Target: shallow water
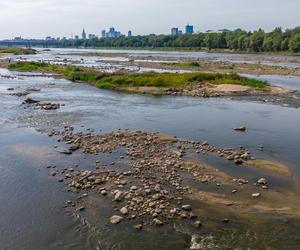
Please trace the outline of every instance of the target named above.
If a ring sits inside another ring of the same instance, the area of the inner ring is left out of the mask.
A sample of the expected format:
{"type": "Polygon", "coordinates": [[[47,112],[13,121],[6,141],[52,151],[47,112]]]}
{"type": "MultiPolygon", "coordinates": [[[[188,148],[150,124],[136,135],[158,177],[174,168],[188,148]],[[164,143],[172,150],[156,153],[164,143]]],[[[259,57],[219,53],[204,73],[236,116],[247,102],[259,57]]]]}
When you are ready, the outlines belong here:
{"type": "MultiPolygon", "coordinates": [[[[83,131],[87,128],[91,128],[100,133],[121,129],[155,131],[201,141],[208,140],[212,145],[238,148],[241,144],[249,149],[255,157],[276,160],[289,165],[294,174],[292,181],[269,176],[270,180],[279,187],[293,186],[298,182],[300,175],[300,149],[299,138],[300,110],[286,107],[220,98],[201,99],[188,97],[157,97],[138,95],[131,95],[98,89],[90,85],[74,83],[48,76],[14,73],[1,69],[0,74],[0,174],[0,241],[2,249],[179,249],[188,249],[192,246],[198,249],[283,249],[296,249],[300,244],[300,223],[298,218],[286,220],[280,217],[269,218],[255,214],[243,220],[237,218],[227,225],[220,225],[220,211],[201,205],[206,212],[202,219],[208,224],[198,232],[184,221],[161,228],[150,228],[137,232],[127,225],[110,226],[107,219],[111,213],[109,204],[101,200],[95,204],[91,202],[91,207],[79,217],[73,216],[70,211],[64,209],[64,201],[77,196],[67,192],[64,186],[51,178],[45,166],[56,164],[58,168],[74,166],[78,164],[79,168],[92,169],[95,161],[99,159],[105,163],[111,162],[114,156],[84,156],[80,152],[67,156],[58,153],[54,147],[64,148],[65,145],[40,133],[36,129],[50,126],[59,128],[68,123],[74,125],[77,131],[83,131]],[[66,104],[58,111],[45,111],[26,108],[21,103],[27,97],[43,101],[66,104]],[[33,92],[26,97],[19,98],[7,94],[25,90],[29,87],[41,88],[41,92],[33,92]],[[231,129],[237,126],[247,126],[247,133],[238,133],[231,129]],[[12,86],[15,91],[7,91],[12,86]],[[265,147],[262,152],[260,146],[265,147]]],[[[201,156],[205,160],[223,170],[235,175],[256,178],[261,177],[258,172],[235,168],[221,159],[209,156],[201,156]]],[[[268,76],[270,80],[275,82],[277,78],[268,76]]],[[[236,216],[224,213],[223,216],[236,216]]]]}
{"type": "Polygon", "coordinates": [[[275,86],[278,86],[292,89],[300,91],[300,77],[298,76],[294,76],[276,75],[252,75],[242,74],[245,76],[253,78],[260,80],[266,81],[270,83],[275,86]]]}
{"type": "Polygon", "coordinates": [[[10,56],[14,60],[44,61],[44,62],[60,64],[70,64],[85,67],[94,67],[109,72],[121,70],[143,72],[147,71],[166,72],[186,72],[188,71],[180,70],[164,69],[164,70],[152,68],[120,65],[121,63],[128,62],[132,58],[138,61],[143,57],[143,61],[147,61],[146,57],[149,61],[165,63],[166,62],[170,63],[171,62],[175,63],[180,59],[195,59],[193,60],[208,59],[214,61],[230,62],[234,63],[261,64],[291,68],[300,68],[300,57],[298,56],[263,54],[250,54],[218,53],[196,52],[183,52],[161,51],[133,50],[117,50],[81,49],[60,49],[54,48],[49,51],[37,48],[38,53],[34,55],[10,56]],[[101,53],[107,53],[113,56],[102,56],[101,53]],[[100,56],[91,55],[91,53],[100,53],[100,56]]]}

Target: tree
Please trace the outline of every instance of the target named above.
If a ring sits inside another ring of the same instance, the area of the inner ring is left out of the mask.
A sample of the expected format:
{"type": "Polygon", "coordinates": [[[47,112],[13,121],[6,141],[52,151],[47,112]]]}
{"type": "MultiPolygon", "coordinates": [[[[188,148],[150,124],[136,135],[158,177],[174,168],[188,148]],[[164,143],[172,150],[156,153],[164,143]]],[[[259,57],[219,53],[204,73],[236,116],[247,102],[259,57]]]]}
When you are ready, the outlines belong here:
{"type": "Polygon", "coordinates": [[[259,31],[255,31],[251,37],[250,40],[250,49],[256,52],[258,52],[262,51],[263,47],[263,46],[265,35],[264,31],[263,31],[260,29],[259,31]]]}
{"type": "Polygon", "coordinates": [[[300,33],[299,33],[295,35],[291,38],[289,45],[289,47],[290,51],[295,52],[300,52],[300,33]]]}

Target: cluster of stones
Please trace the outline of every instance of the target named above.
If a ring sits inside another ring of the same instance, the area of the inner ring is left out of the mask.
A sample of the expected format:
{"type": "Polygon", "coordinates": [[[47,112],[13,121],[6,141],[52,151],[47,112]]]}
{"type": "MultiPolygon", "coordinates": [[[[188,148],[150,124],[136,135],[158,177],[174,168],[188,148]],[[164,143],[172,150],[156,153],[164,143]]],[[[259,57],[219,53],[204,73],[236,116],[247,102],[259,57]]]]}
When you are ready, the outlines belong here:
{"type": "Polygon", "coordinates": [[[185,148],[187,148],[192,147],[195,151],[195,152],[199,154],[202,153],[204,154],[209,153],[214,153],[218,155],[220,157],[226,157],[226,159],[230,161],[234,161],[237,164],[242,164],[247,161],[251,159],[252,160],[254,159],[249,151],[242,147],[241,146],[239,150],[235,150],[231,148],[221,148],[210,145],[206,140],[202,143],[193,141],[182,141],[181,145],[176,146],[181,150],[181,153],[184,153],[185,148]]]}
{"type": "Polygon", "coordinates": [[[179,96],[189,96],[206,98],[213,97],[219,97],[220,95],[220,94],[208,91],[206,90],[208,89],[204,88],[200,85],[198,85],[198,88],[195,88],[195,86],[190,89],[183,89],[169,88],[164,91],[165,96],[166,95],[179,96]]]}
{"type": "MultiPolygon", "coordinates": [[[[40,89],[34,88],[27,88],[25,91],[21,92],[15,92],[10,94],[10,95],[19,97],[26,96],[33,92],[37,92],[41,90],[40,89]]],[[[12,88],[8,88],[7,91],[13,91],[16,89],[12,88]]]]}
{"type": "MultiPolygon", "coordinates": [[[[217,179],[210,171],[207,175],[204,169],[187,169],[183,156],[190,149],[204,153],[211,152],[226,157],[232,156],[236,159],[248,159],[249,155],[244,148],[237,152],[232,149],[223,149],[211,146],[206,142],[202,143],[190,141],[184,141],[154,133],[123,131],[119,131],[101,135],[86,134],[80,133],[75,134],[72,127],[65,127],[64,131],[48,131],[48,136],[59,135],[66,144],[71,144],[69,152],[79,149],[88,154],[111,153],[115,148],[120,147],[125,148],[129,163],[132,167],[132,171],[126,172],[104,169],[93,171],[81,171],[67,170],[64,173],[71,191],[78,192],[87,192],[91,190],[104,196],[109,197],[115,202],[118,209],[118,213],[111,217],[111,223],[116,224],[125,219],[143,218],[150,221],[154,224],[161,225],[169,220],[177,218],[187,218],[194,219],[195,215],[191,212],[192,208],[181,196],[191,193],[191,187],[184,185],[180,172],[185,171],[191,174],[195,177],[195,172],[202,182],[213,182],[217,183],[217,179]]],[[[137,225],[138,229],[142,225],[137,225]]],[[[95,168],[99,169],[99,165],[95,168]]]]}
{"type": "Polygon", "coordinates": [[[58,109],[62,106],[63,106],[62,104],[54,103],[44,103],[37,100],[31,99],[32,98],[28,98],[22,103],[25,104],[29,104],[41,109],[46,110],[54,110],[58,109]]]}

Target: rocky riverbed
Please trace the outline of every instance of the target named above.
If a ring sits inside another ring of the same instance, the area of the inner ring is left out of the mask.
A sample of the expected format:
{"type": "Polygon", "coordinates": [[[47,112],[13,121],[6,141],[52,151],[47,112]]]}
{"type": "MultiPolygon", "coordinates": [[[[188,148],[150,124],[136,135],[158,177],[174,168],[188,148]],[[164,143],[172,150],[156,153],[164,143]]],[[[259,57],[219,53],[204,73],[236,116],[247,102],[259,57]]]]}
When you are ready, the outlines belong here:
{"type": "MultiPolygon", "coordinates": [[[[151,133],[140,131],[118,131],[99,135],[91,133],[73,133],[73,127],[67,126],[61,131],[49,129],[44,131],[51,137],[58,137],[58,141],[62,141],[70,147],[60,153],[69,155],[79,150],[88,155],[97,155],[101,153],[113,154],[116,150],[121,151],[118,162],[112,162],[107,165],[102,165],[101,160],[96,160],[94,170],[77,170],[73,168],[67,168],[57,169],[50,165],[46,167],[52,169],[49,173],[60,182],[65,183],[67,190],[78,194],[77,200],[66,200],[65,206],[80,213],[86,209],[85,201],[89,195],[103,197],[107,201],[111,201],[111,217],[106,219],[112,224],[126,223],[126,221],[130,221],[136,229],[141,229],[146,226],[153,225],[161,226],[179,219],[189,219],[194,226],[198,227],[204,224],[196,210],[200,208],[192,200],[201,200],[210,204],[221,205],[228,207],[241,207],[242,200],[261,199],[262,191],[266,197],[270,184],[266,178],[257,178],[253,188],[249,187],[249,180],[241,178],[235,178],[220,170],[203,162],[191,158],[191,154],[211,154],[233,163],[231,167],[255,167],[255,159],[250,152],[242,147],[236,150],[231,148],[221,148],[210,145],[207,141],[201,142],[180,139],[158,133],[151,133]],[[224,190],[227,195],[234,195],[242,188],[247,193],[239,202],[213,193],[205,192],[197,187],[197,183],[214,186],[219,190],[224,190]],[[186,182],[190,179],[194,181],[192,187],[186,182]],[[114,166],[127,165],[127,170],[114,166]]],[[[266,161],[260,163],[262,170],[266,165],[266,170],[280,174],[277,169],[285,171],[287,167],[266,161]],[[270,164],[274,167],[269,168],[270,164]]]]}

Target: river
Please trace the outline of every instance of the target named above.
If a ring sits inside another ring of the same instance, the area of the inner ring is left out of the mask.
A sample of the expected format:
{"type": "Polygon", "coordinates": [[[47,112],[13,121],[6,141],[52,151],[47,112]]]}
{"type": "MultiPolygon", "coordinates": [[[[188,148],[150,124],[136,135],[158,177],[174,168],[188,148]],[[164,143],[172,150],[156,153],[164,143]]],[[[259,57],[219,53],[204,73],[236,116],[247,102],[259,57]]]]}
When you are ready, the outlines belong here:
{"type": "MultiPolygon", "coordinates": [[[[284,163],[289,166],[293,173],[293,178],[279,178],[271,174],[264,175],[279,188],[298,188],[300,173],[300,158],[300,109],[227,98],[217,98],[203,99],[188,97],[156,97],[144,95],[134,95],[98,89],[83,83],[74,83],[49,75],[24,74],[0,69],[0,151],[0,239],[0,249],[179,249],[298,249],[300,242],[300,218],[286,218],[274,215],[265,217],[253,213],[250,220],[237,220],[227,225],[217,223],[219,218],[214,211],[206,211],[202,218],[209,224],[201,230],[192,228],[185,221],[173,223],[161,228],[149,228],[141,231],[128,227],[126,223],[115,226],[109,224],[107,218],[110,214],[110,208],[107,202],[93,203],[92,209],[86,211],[81,215],[75,215],[63,207],[65,201],[74,198],[76,194],[68,192],[63,184],[52,179],[46,166],[55,164],[59,167],[69,167],[91,169],[98,156],[87,156],[80,152],[68,156],[58,153],[54,146],[66,147],[54,137],[49,137],[38,131],[42,128],[51,127],[61,128],[65,124],[72,124],[77,132],[91,129],[98,133],[103,133],[121,129],[156,131],[186,139],[201,141],[207,140],[213,145],[236,148],[242,145],[248,149],[256,156],[284,163]],[[22,105],[22,101],[28,97],[44,101],[65,104],[61,109],[50,111],[39,110],[22,105]],[[17,91],[23,91],[29,88],[37,88],[42,90],[30,93],[27,97],[18,97],[10,95],[8,88],[13,88],[17,91]],[[238,126],[247,126],[247,133],[239,133],[231,129],[238,126]]],[[[252,170],[235,168],[223,160],[213,156],[201,156],[202,159],[231,174],[247,177],[251,180],[260,177],[258,172],[252,170]]],[[[266,76],[262,78],[276,85],[291,87],[299,90],[300,82],[298,78],[288,78],[284,81],[276,76],[266,76]]],[[[102,155],[101,161],[107,164],[117,158],[113,155],[102,155]]],[[[57,50],[61,56],[65,50],[57,50]]]]}

